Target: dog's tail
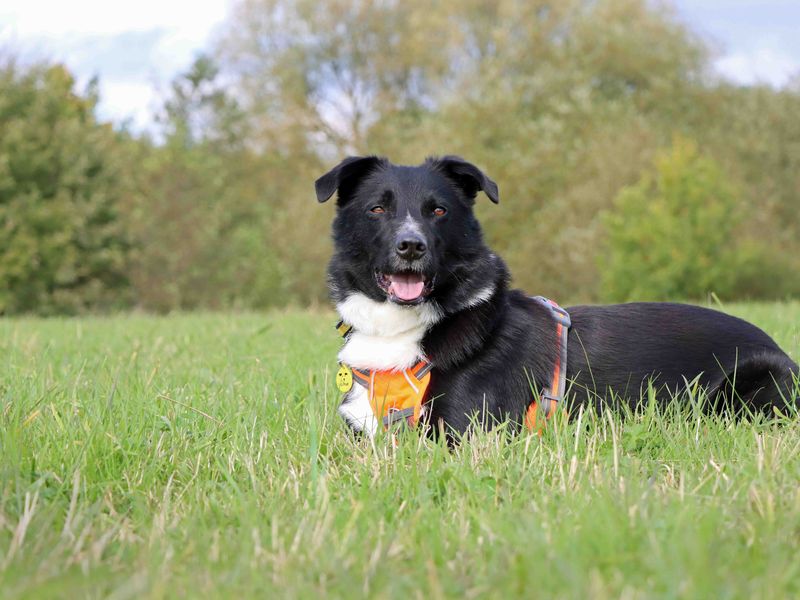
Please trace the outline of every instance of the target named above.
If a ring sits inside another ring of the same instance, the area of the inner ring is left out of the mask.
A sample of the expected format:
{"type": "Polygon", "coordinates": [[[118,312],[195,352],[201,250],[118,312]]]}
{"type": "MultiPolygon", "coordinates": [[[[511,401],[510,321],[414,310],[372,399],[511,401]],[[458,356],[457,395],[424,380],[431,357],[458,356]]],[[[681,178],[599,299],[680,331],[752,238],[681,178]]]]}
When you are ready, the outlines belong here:
{"type": "Polygon", "coordinates": [[[760,412],[766,415],[775,415],[775,408],[784,414],[797,415],[800,408],[800,369],[796,363],[783,353],[767,351],[761,354],[749,356],[740,360],[733,371],[727,373],[717,387],[716,392],[710,396],[714,401],[714,406],[718,408],[727,406],[737,413],[745,411],[760,412]]]}

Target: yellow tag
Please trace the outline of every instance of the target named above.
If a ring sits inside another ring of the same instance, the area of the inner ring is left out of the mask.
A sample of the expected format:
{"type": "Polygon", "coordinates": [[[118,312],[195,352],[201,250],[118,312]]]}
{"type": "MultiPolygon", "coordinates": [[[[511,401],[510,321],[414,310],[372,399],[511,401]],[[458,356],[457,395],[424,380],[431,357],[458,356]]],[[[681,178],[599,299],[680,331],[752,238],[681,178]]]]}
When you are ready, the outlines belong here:
{"type": "Polygon", "coordinates": [[[348,392],[352,388],[353,382],[353,377],[351,369],[346,365],[342,364],[339,369],[336,375],[336,384],[339,390],[343,393],[348,392]]]}

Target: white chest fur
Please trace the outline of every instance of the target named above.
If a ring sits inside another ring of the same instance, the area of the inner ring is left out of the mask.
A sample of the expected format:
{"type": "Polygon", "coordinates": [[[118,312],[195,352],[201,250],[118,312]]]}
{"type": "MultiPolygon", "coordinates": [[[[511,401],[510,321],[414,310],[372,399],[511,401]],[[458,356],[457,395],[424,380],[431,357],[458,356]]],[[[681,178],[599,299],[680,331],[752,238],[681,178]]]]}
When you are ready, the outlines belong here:
{"type": "MultiPolygon", "coordinates": [[[[377,302],[361,294],[353,294],[336,306],[342,319],[353,328],[338,356],[340,361],[355,368],[374,370],[402,370],[414,366],[423,355],[421,343],[426,331],[442,317],[437,306],[429,302],[418,306],[401,306],[388,302],[377,302]]],[[[355,429],[373,437],[379,425],[372,411],[366,388],[356,384],[345,396],[338,410],[342,417],[355,429]]]]}
{"type": "Polygon", "coordinates": [[[434,303],[426,303],[416,306],[401,306],[387,301],[379,302],[372,300],[361,294],[353,294],[337,305],[337,309],[344,322],[354,327],[339,355],[339,360],[353,367],[366,369],[385,370],[400,370],[412,367],[422,356],[421,342],[427,330],[441,318],[441,313],[434,303]]]}

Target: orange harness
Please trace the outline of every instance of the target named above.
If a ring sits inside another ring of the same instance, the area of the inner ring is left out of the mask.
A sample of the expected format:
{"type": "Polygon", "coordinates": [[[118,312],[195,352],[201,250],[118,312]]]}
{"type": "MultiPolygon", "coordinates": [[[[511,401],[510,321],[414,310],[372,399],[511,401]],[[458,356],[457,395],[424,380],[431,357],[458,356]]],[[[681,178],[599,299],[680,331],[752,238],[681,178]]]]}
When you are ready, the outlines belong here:
{"type": "MultiPolygon", "coordinates": [[[[429,385],[433,364],[423,357],[414,367],[400,371],[381,371],[352,368],[342,363],[335,379],[339,390],[346,393],[351,389],[354,382],[364,387],[368,392],[369,402],[374,414],[387,430],[395,423],[403,422],[413,427],[419,422],[422,407],[426,401],[426,392],[429,385]]],[[[558,404],[564,398],[566,379],[567,343],[568,331],[571,324],[569,314],[556,303],[544,297],[538,296],[533,299],[549,309],[556,323],[557,354],[552,377],[548,386],[543,389],[538,398],[534,398],[527,410],[524,422],[529,430],[541,433],[542,424],[536,423],[540,404],[546,420],[554,414],[558,404]]],[[[336,326],[342,337],[347,338],[353,328],[341,321],[336,326]]]]}
{"type": "Polygon", "coordinates": [[[368,390],[368,398],[374,414],[383,422],[384,427],[388,428],[395,423],[403,421],[413,427],[418,423],[422,407],[430,380],[432,364],[424,359],[412,368],[401,371],[369,371],[358,369],[353,369],[354,380],[368,390]]]}
{"type": "MultiPolygon", "coordinates": [[[[425,402],[433,365],[424,357],[412,368],[398,371],[394,370],[384,371],[353,368],[341,363],[336,378],[337,386],[342,393],[347,393],[355,382],[367,390],[368,398],[373,413],[382,423],[385,429],[400,421],[414,427],[420,419],[422,407],[425,402]]],[[[335,327],[346,340],[353,328],[340,321],[335,327]]]]}
{"type": "Polygon", "coordinates": [[[539,396],[539,402],[535,397],[526,411],[525,424],[529,431],[536,431],[541,434],[543,424],[537,423],[537,416],[540,402],[546,420],[550,418],[555,412],[559,402],[563,400],[566,388],[566,377],[568,333],[571,326],[571,320],[568,312],[553,301],[542,296],[536,296],[532,298],[547,308],[556,322],[557,353],[552,376],[549,385],[542,390],[539,396]]]}

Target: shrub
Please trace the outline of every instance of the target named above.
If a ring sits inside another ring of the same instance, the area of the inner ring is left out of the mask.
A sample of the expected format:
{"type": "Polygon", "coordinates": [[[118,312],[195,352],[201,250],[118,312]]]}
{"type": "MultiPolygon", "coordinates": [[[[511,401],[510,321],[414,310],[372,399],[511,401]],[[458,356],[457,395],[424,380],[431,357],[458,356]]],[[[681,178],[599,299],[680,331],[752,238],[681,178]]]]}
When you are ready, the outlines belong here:
{"type": "Polygon", "coordinates": [[[0,313],[36,312],[45,314],[75,312],[90,308],[107,307],[122,302],[128,285],[125,270],[128,243],[117,213],[118,202],[123,191],[118,137],[109,126],[99,124],[94,117],[96,96],[91,88],[83,95],[74,92],[74,80],[62,66],[37,65],[23,70],[9,62],[0,67],[0,245],[0,313]]]}
{"type": "Polygon", "coordinates": [[[623,189],[615,199],[613,210],[606,213],[603,220],[607,231],[606,251],[602,263],[602,287],[606,296],[615,300],[660,300],[672,298],[701,298],[711,292],[726,296],[737,287],[737,267],[745,257],[741,256],[741,246],[735,233],[743,214],[737,190],[725,177],[717,164],[711,159],[700,154],[695,143],[679,138],[668,151],[660,153],[655,160],[654,171],[643,176],[637,184],[623,189]]]}

